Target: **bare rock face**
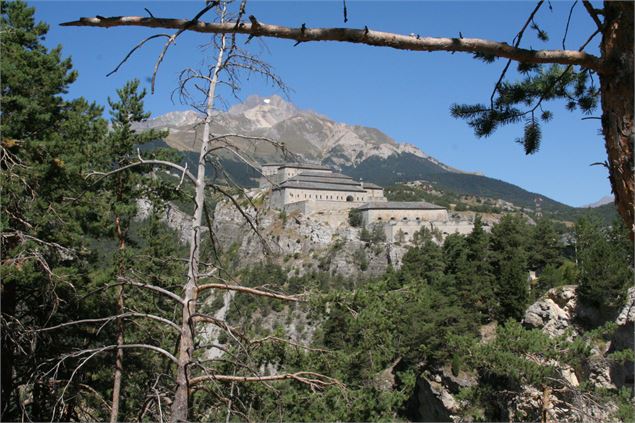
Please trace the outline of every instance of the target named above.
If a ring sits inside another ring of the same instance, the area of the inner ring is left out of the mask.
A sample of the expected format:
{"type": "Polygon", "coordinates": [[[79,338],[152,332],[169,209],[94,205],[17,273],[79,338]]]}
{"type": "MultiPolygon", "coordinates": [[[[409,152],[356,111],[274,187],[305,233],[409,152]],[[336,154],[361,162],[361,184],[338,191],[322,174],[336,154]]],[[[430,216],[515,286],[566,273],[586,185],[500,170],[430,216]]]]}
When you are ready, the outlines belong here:
{"type": "MultiPolygon", "coordinates": [[[[590,383],[599,388],[615,390],[625,386],[633,386],[635,379],[632,361],[618,362],[611,360],[610,354],[627,348],[634,349],[635,297],[635,287],[629,289],[626,302],[615,320],[617,328],[608,343],[600,343],[592,346],[591,355],[586,362],[584,372],[590,383]]],[[[529,328],[540,329],[551,336],[560,336],[569,331],[571,336],[578,336],[584,333],[584,328],[577,322],[597,320],[597,311],[577,303],[576,286],[566,286],[551,289],[538,301],[527,309],[523,322],[529,328]]],[[[553,393],[553,407],[548,410],[553,421],[591,421],[600,422],[609,420],[616,409],[615,405],[609,402],[598,404],[583,395],[573,395],[568,398],[562,398],[553,393]],[[560,407],[556,404],[569,404],[560,407]]],[[[525,414],[528,420],[534,419],[529,410],[535,410],[535,404],[531,402],[545,394],[527,388],[514,406],[521,415],[525,414]]],[[[573,388],[578,386],[579,375],[566,366],[560,365],[561,374],[573,388]]]]}
{"type": "Polygon", "coordinates": [[[465,417],[460,415],[463,404],[455,397],[461,389],[476,385],[478,381],[475,375],[461,371],[455,376],[447,365],[443,367],[426,371],[418,377],[415,389],[415,393],[407,405],[410,419],[415,421],[434,422],[463,422],[468,421],[465,417]]]}
{"type": "Polygon", "coordinates": [[[564,334],[567,329],[573,330],[573,334],[577,334],[578,332],[574,324],[574,319],[577,307],[576,285],[570,285],[549,290],[542,299],[531,305],[526,311],[523,322],[528,327],[541,329],[552,336],[559,336],[564,334]]]}
{"type": "MultiPolygon", "coordinates": [[[[162,220],[171,228],[177,231],[181,244],[185,244],[189,243],[192,224],[192,217],[170,204],[168,204],[163,212],[162,220]]],[[[146,199],[142,198],[137,200],[137,214],[136,219],[143,220],[149,217],[152,211],[152,203],[146,199]]],[[[202,233],[204,233],[208,230],[206,226],[202,229],[202,233]]]]}
{"type": "MultiPolygon", "coordinates": [[[[627,348],[633,349],[635,344],[635,287],[631,287],[628,292],[626,305],[622,309],[615,322],[619,326],[613,335],[606,353],[609,353],[627,348]]],[[[612,383],[618,388],[625,386],[633,386],[635,382],[634,362],[630,361],[624,363],[612,363],[609,372],[612,383]]]]}
{"type": "Polygon", "coordinates": [[[335,219],[331,216],[315,214],[305,215],[295,211],[286,214],[264,206],[258,210],[248,206],[242,211],[249,216],[257,227],[259,234],[255,233],[242,214],[230,202],[218,202],[214,214],[213,231],[219,242],[225,249],[234,248],[241,266],[260,263],[266,259],[290,269],[290,275],[300,275],[313,270],[325,271],[347,277],[382,275],[389,266],[399,267],[406,248],[401,246],[379,242],[371,244],[360,240],[360,229],[349,226],[347,218],[335,219]]]}

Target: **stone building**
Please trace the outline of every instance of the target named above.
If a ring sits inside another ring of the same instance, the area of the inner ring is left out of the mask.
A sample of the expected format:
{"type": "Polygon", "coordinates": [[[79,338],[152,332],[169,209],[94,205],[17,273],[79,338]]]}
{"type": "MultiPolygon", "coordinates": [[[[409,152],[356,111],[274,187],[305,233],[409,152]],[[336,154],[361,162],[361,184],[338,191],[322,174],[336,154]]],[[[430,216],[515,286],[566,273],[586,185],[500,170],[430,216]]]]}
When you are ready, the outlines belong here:
{"type": "Polygon", "coordinates": [[[331,174],[332,170],[326,166],[314,164],[292,163],[270,163],[262,165],[261,170],[260,187],[263,188],[269,187],[283,182],[288,179],[301,173],[308,172],[319,174],[331,174]]]}
{"type": "Polygon", "coordinates": [[[425,227],[431,230],[449,221],[447,210],[443,207],[426,202],[368,202],[356,208],[361,211],[362,223],[364,227],[379,226],[383,228],[387,241],[392,242],[410,242],[414,234],[425,227]]]}
{"type": "Polygon", "coordinates": [[[364,227],[381,226],[388,242],[410,242],[414,234],[423,228],[438,229],[444,234],[456,232],[464,233],[473,226],[467,222],[458,222],[450,219],[446,208],[425,202],[389,202],[384,196],[383,188],[375,184],[356,181],[350,177],[336,172],[322,165],[291,163],[276,163],[263,165],[261,171],[263,176],[260,182],[261,188],[271,189],[270,206],[275,209],[315,216],[331,225],[338,226],[347,221],[349,211],[354,208],[360,210],[364,227]]]}
{"type": "Polygon", "coordinates": [[[314,211],[318,209],[343,208],[349,209],[369,201],[381,202],[386,200],[383,194],[383,188],[377,185],[353,180],[351,177],[335,172],[328,168],[320,165],[288,164],[269,164],[262,167],[262,176],[260,186],[264,188],[271,187],[272,192],[270,203],[272,207],[279,209],[287,209],[289,205],[295,204],[314,211]]]}

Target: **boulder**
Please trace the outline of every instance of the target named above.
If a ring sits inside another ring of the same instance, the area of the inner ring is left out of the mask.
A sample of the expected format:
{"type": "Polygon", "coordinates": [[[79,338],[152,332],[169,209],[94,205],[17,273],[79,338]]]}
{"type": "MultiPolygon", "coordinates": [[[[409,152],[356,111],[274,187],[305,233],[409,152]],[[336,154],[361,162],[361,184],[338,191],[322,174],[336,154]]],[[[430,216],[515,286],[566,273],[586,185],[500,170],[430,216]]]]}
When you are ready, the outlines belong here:
{"type": "Polygon", "coordinates": [[[537,329],[541,329],[552,336],[561,336],[569,329],[572,335],[580,333],[573,323],[577,308],[576,285],[569,285],[549,290],[543,297],[528,308],[523,319],[523,324],[527,327],[537,329]]]}

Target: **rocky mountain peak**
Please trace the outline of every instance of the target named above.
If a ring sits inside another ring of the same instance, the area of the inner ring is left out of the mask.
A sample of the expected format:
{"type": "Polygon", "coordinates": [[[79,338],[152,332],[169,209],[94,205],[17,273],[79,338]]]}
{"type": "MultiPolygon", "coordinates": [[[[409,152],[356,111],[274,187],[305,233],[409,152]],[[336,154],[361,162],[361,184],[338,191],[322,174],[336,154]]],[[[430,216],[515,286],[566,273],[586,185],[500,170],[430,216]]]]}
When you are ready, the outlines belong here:
{"type": "MultiPolygon", "coordinates": [[[[263,136],[283,142],[290,151],[306,161],[326,163],[336,166],[355,166],[370,158],[384,159],[406,155],[414,155],[436,167],[448,171],[455,171],[429,156],[412,144],[400,144],[379,129],[357,125],[336,122],[315,112],[301,109],[277,95],[265,97],[253,95],[248,97],[241,103],[233,106],[226,112],[218,112],[212,123],[213,133],[241,133],[247,135],[263,136]]],[[[195,139],[193,125],[202,119],[201,114],[191,112],[171,112],[142,124],[148,128],[170,128],[170,134],[165,141],[170,145],[181,150],[196,150],[200,141],[195,139]]],[[[280,159],[267,148],[256,149],[256,159],[263,161],[280,159]]]]}
{"type": "Polygon", "coordinates": [[[147,121],[145,126],[151,128],[174,127],[182,127],[192,125],[202,120],[204,116],[199,113],[189,110],[185,111],[176,111],[170,112],[147,121]]]}
{"type": "Polygon", "coordinates": [[[267,128],[271,127],[280,122],[290,118],[296,115],[300,112],[294,105],[286,101],[279,96],[275,95],[267,97],[262,97],[254,95],[248,97],[245,101],[230,108],[227,115],[239,117],[242,116],[248,119],[258,127],[267,128]]]}

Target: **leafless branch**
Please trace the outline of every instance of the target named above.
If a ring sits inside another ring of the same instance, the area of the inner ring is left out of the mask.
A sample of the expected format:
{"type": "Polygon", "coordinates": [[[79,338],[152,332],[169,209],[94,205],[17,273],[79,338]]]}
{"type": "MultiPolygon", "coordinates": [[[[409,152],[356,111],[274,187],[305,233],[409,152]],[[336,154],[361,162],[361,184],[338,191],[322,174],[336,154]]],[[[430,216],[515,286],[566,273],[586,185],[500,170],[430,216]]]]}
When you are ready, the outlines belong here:
{"type": "Polygon", "coordinates": [[[305,42],[318,41],[335,41],[357,43],[403,50],[422,51],[450,51],[487,54],[527,63],[553,63],[578,65],[598,71],[604,70],[604,65],[600,58],[587,53],[565,50],[529,50],[511,46],[507,43],[475,38],[451,38],[413,37],[406,35],[361,29],[336,28],[295,28],[261,23],[253,19],[251,24],[230,22],[208,23],[201,21],[194,22],[182,19],[141,17],[137,16],[107,17],[83,17],[76,21],[62,23],[61,26],[83,26],[107,28],[119,26],[135,26],[189,30],[202,33],[238,33],[261,37],[272,37],[305,42]]]}
{"type": "Polygon", "coordinates": [[[153,285],[145,283],[137,282],[124,277],[118,277],[118,283],[109,284],[109,287],[123,284],[124,285],[129,285],[149,289],[160,293],[173,299],[179,303],[179,304],[183,304],[184,302],[183,298],[166,289],[153,285]]]}
{"type": "Polygon", "coordinates": [[[562,45],[563,49],[566,49],[565,44],[566,39],[568,32],[571,19],[573,11],[579,0],[575,0],[572,5],[569,11],[568,17],[565,30],[562,41],[562,45]]]}
{"type": "Polygon", "coordinates": [[[271,341],[289,345],[309,351],[315,352],[326,353],[333,353],[333,351],[325,349],[309,347],[309,346],[298,343],[293,342],[285,339],[274,336],[266,336],[266,337],[254,340],[249,343],[252,345],[256,345],[271,341]]]}
{"type": "Polygon", "coordinates": [[[158,57],[157,61],[154,68],[151,83],[151,92],[154,93],[157,73],[160,65],[163,60],[168,49],[184,31],[189,29],[198,22],[199,17],[200,18],[207,12],[214,7],[213,3],[209,3],[196,14],[194,18],[185,23],[176,33],[169,37],[162,50],[158,57]]]}
{"type": "Polygon", "coordinates": [[[311,387],[311,389],[322,389],[329,386],[337,386],[343,388],[343,384],[337,380],[317,373],[309,372],[298,372],[292,373],[266,376],[238,376],[214,374],[195,377],[190,379],[190,385],[193,386],[208,381],[239,382],[262,382],[288,380],[295,380],[311,387]]]}
{"type": "Polygon", "coordinates": [[[187,176],[190,181],[195,185],[197,184],[197,179],[184,167],[174,163],[168,161],[158,160],[148,160],[140,158],[140,161],[126,165],[109,172],[91,172],[86,175],[86,179],[93,176],[102,176],[97,180],[99,181],[109,176],[128,169],[139,166],[144,165],[158,165],[163,166],[174,169],[187,176]]]}
{"type": "Polygon", "coordinates": [[[292,302],[301,302],[305,301],[301,296],[297,295],[287,295],[264,291],[258,289],[246,287],[238,285],[233,285],[218,283],[209,283],[209,284],[198,285],[198,291],[199,293],[209,289],[229,290],[239,292],[248,293],[248,294],[266,297],[292,302]]]}
{"type": "Polygon", "coordinates": [[[600,20],[596,11],[588,0],[583,0],[582,2],[585,8],[595,23],[598,29],[598,30],[602,30],[603,26],[602,22],[600,20]]]}
{"type": "Polygon", "coordinates": [[[163,37],[170,37],[170,35],[161,33],[163,34],[156,34],[146,38],[139,43],[128,52],[128,53],[116,67],[110,72],[106,76],[108,77],[117,72],[124,63],[131,57],[133,53],[145,44],[146,42],[156,38],[163,37]]]}
{"type": "Polygon", "coordinates": [[[146,313],[134,312],[127,312],[120,314],[101,318],[85,319],[62,323],[54,326],[37,329],[36,332],[44,332],[58,329],[69,326],[84,324],[97,323],[104,322],[109,323],[119,318],[136,317],[142,317],[161,322],[170,326],[180,332],[180,327],[168,319],[162,317],[146,313]]]}
{"type": "Polygon", "coordinates": [[[243,341],[249,342],[247,336],[237,329],[231,326],[227,323],[215,317],[205,314],[197,313],[192,316],[192,322],[197,323],[203,322],[212,324],[222,329],[235,338],[239,338],[243,341]]]}

